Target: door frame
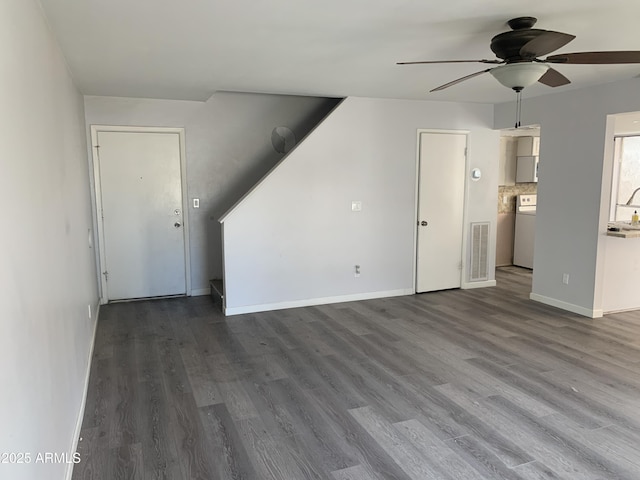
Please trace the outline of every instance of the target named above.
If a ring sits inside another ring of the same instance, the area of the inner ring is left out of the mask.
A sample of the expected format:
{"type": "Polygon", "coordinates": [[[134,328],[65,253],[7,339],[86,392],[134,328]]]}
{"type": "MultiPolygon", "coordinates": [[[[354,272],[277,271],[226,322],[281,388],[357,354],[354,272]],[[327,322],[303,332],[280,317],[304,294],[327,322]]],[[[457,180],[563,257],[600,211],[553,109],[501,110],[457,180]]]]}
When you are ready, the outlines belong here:
{"type": "Polygon", "coordinates": [[[185,129],[176,127],[150,127],[128,126],[98,125],[91,125],[91,155],[93,166],[93,171],[95,216],[97,229],[97,270],[100,304],[106,304],[110,300],[106,298],[107,286],[103,268],[106,264],[104,230],[102,218],[102,191],[100,175],[100,163],[97,138],[100,132],[145,133],[171,133],[178,134],[179,141],[180,163],[182,197],[183,227],[186,296],[191,296],[191,283],[188,200],[186,162],[185,129]]]}
{"type": "Polygon", "coordinates": [[[465,135],[466,139],[465,172],[464,186],[462,238],[462,250],[461,255],[463,267],[460,271],[461,281],[461,288],[463,288],[465,283],[466,261],[465,251],[467,250],[467,218],[468,214],[467,203],[468,197],[469,143],[470,130],[432,129],[417,129],[416,139],[415,189],[414,208],[414,232],[413,239],[414,243],[413,250],[413,286],[414,294],[417,293],[417,274],[418,266],[417,262],[418,252],[418,227],[420,184],[420,164],[421,142],[421,134],[425,133],[438,134],[450,134],[465,135]]]}

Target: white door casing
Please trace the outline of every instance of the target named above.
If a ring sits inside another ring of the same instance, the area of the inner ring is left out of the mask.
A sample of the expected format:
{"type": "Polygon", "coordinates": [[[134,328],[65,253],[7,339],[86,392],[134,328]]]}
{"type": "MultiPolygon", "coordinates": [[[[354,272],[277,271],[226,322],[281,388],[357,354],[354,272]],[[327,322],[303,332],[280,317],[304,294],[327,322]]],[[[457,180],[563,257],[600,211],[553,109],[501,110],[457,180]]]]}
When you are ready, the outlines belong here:
{"type": "Polygon", "coordinates": [[[416,293],[461,287],[462,277],[465,183],[467,134],[455,132],[419,132],[418,175],[418,213],[416,267],[416,293]]]}
{"type": "Polygon", "coordinates": [[[102,302],[117,300],[190,294],[189,262],[184,157],[184,129],[165,128],[116,127],[91,126],[94,149],[94,168],[99,241],[102,302]]]}

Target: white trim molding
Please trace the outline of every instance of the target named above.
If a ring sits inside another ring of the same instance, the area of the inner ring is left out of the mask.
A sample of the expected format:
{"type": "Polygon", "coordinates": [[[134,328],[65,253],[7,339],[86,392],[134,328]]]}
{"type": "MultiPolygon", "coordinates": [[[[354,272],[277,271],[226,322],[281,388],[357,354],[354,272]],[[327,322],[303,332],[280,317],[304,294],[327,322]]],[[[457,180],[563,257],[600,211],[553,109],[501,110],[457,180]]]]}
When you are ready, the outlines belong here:
{"type": "Polygon", "coordinates": [[[627,308],[612,310],[603,311],[603,315],[631,312],[634,311],[638,311],[638,307],[630,307],[632,308],[627,308]]]}
{"type": "Polygon", "coordinates": [[[289,301],[269,304],[243,306],[235,307],[224,307],[224,313],[226,316],[286,309],[328,304],[349,302],[389,297],[415,295],[414,289],[401,289],[398,290],[375,292],[328,297],[289,301]]]}
{"type": "Polygon", "coordinates": [[[203,289],[195,289],[191,291],[191,296],[203,296],[210,295],[211,293],[211,289],[209,288],[205,288],[203,289]]]}
{"type": "MultiPolygon", "coordinates": [[[[74,455],[77,451],[85,411],[89,385],[91,368],[95,344],[100,311],[100,302],[91,309],[95,312],[95,316],[93,332],[87,360],[83,396],[72,440],[72,444],[69,453],[69,458],[74,458],[74,455]]],[[[72,480],[74,463],[68,463],[65,473],[65,480],[72,480]]]]}
{"type": "Polygon", "coordinates": [[[530,299],[541,303],[574,313],[591,318],[601,318],[604,313],[602,309],[590,309],[559,300],[534,293],[530,293],[530,299]]]}
{"type": "Polygon", "coordinates": [[[467,282],[463,282],[461,286],[461,289],[473,289],[477,288],[494,287],[497,285],[496,280],[486,280],[488,281],[467,282]]]}

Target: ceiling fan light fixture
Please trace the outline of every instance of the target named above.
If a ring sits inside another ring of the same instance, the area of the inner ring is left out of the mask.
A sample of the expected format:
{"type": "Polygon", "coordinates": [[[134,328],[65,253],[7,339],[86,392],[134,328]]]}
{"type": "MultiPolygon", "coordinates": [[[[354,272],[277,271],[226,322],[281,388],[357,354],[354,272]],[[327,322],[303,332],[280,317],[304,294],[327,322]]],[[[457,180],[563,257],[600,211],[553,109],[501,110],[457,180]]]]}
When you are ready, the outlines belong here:
{"type": "Polygon", "coordinates": [[[501,84],[516,91],[520,91],[524,88],[532,85],[538,81],[547,71],[550,67],[547,64],[539,62],[518,62],[504,65],[491,69],[490,72],[501,84]]]}

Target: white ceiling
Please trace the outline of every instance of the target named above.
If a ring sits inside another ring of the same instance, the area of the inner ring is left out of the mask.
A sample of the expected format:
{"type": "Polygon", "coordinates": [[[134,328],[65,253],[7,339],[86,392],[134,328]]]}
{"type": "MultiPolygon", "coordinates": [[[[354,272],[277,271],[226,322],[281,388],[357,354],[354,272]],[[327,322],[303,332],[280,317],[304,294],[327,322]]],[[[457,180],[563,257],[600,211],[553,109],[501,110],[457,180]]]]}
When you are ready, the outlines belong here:
{"type": "MultiPolygon", "coordinates": [[[[437,93],[427,93],[431,88],[487,67],[481,64],[395,66],[396,61],[495,58],[488,47],[492,35],[508,30],[505,21],[516,16],[536,16],[539,20],[535,27],[575,34],[578,38],[556,53],[592,50],[640,50],[640,2],[633,0],[537,0],[533,2],[506,0],[297,0],[40,0],[51,26],[62,47],[77,85],[84,94],[177,99],[205,100],[216,90],[328,96],[361,96],[491,103],[513,100],[514,93],[486,74],[437,93]]],[[[571,79],[573,84],[555,89],[538,84],[525,90],[526,97],[634,77],[640,73],[640,66],[597,66],[561,65],[556,68],[571,79]]]]}

